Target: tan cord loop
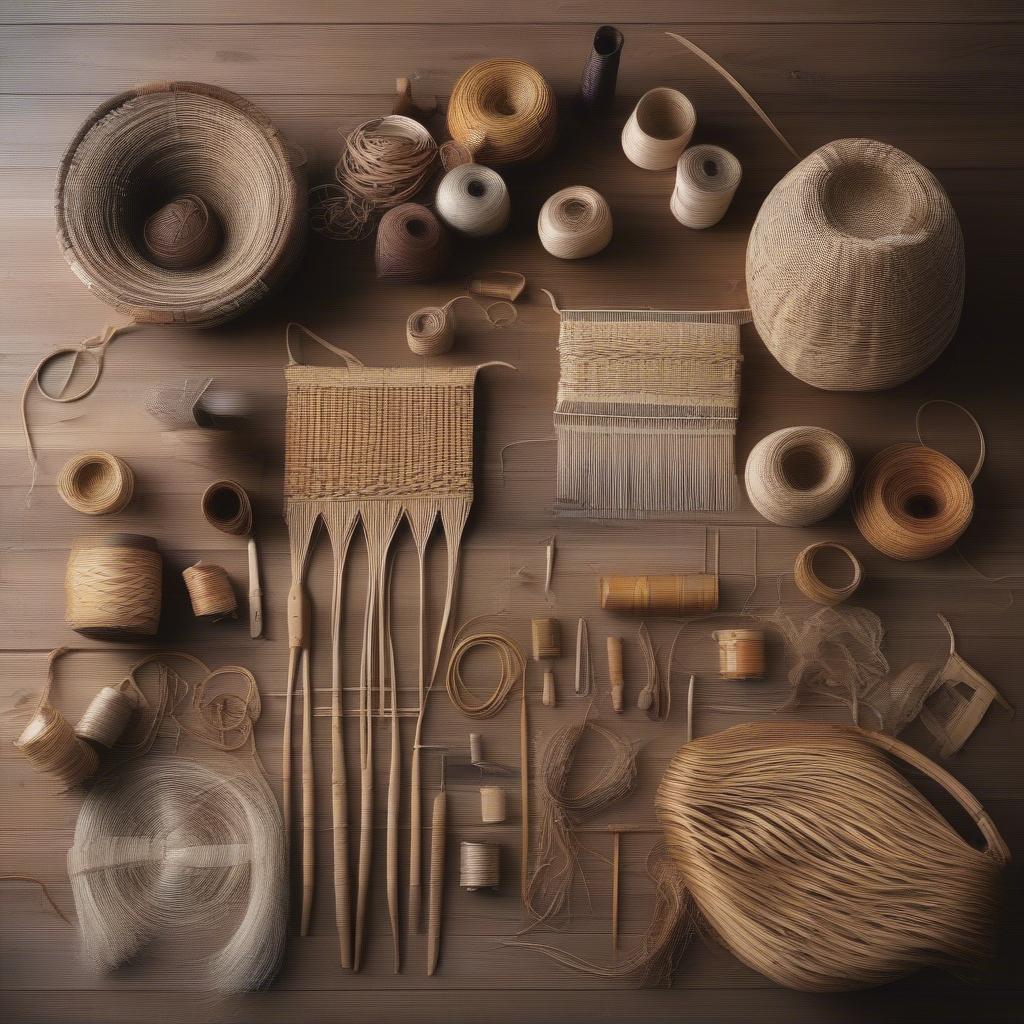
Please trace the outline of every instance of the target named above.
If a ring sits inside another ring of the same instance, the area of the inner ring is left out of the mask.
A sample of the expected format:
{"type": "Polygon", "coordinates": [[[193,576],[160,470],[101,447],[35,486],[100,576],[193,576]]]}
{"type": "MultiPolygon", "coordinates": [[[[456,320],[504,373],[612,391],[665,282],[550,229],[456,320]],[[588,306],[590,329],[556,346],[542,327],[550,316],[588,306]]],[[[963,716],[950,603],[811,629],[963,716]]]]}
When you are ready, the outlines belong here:
{"type": "Polygon", "coordinates": [[[293,321],[287,324],[285,334],[286,348],[289,359],[289,365],[306,365],[295,357],[291,339],[291,332],[293,328],[301,331],[318,343],[324,348],[342,357],[351,366],[363,366],[362,361],[352,353],[334,345],[323,338],[304,325],[293,321]]]}
{"type": "Polygon", "coordinates": [[[457,635],[450,657],[446,678],[446,689],[453,705],[468,717],[481,719],[493,717],[502,710],[517,681],[525,678],[525,658],[516,643],[503,634],[495,632],[471,633],[461,638],[457,635]],[[483,699],[479,698],[468,689],[461,675],[461,662],[471,650],[482,647],[493,650],[499,658],[500,672],[498,680],[491,694],[483,699]]]}
{"type": "Polygon", "coordinates": [[[855,554],[848,547],[835,542],[818,542],[803,549],[797,556],[794,566],[794,581],[799,590],[809,599],[824,605],[836,605],[846,600],[859,588],[863,577],[863,569],[855,554]],[[834,550],[843,555],[850,563],[852,571],[851,579],[845,585],[837,587],[825,583],[816,573],[814,563],[816,557],[822,550],[834,550]]]}
{"type": "Polygon", "coordinates": [[[979,454],[974,467],[968,476],[968,480],[973,484],[982,470],[986,458],[987,448],[984,433],[978,421],[972,413],[959,403],[944,399],[931,399],[919,406],[915,416],[915,428],[917,437],[920,444],[925,447],[931,447],[923,441],[921,426],[921,417],[924,410],[930,406],[940,404],[949,406],[958,410],[968,417],[977,432],[979,447],[979,454]]]}
{"type": "Polygon", "coordinates": [[[511,302],[500,300],[484,306],[472,295],[459,295],[440,307],[429,306],[418,310],[409,316],[406,326],[408,348],[415,354],[422,356],[435,356],[447,353],[454,346],[457,324],[454,310],[458,302],[464,300],[469,301],[482,311],[489,323],[496,328],[508,326],[515,322],[518,314],[511,302]],[[496,317],[492,311],[501,308],[509,311],[507,317],[496,317]]]}
{"type": "Polygon", "coordinates": [[[122,511],[131,501],[134,491],[135,478],[130,466],[118,457],[102,451],[89,451],[75,456],[64,465],[57,479],[57,491],[64,502],[74,510],[90,515],[101,515],[112,514],[122,511]]]}

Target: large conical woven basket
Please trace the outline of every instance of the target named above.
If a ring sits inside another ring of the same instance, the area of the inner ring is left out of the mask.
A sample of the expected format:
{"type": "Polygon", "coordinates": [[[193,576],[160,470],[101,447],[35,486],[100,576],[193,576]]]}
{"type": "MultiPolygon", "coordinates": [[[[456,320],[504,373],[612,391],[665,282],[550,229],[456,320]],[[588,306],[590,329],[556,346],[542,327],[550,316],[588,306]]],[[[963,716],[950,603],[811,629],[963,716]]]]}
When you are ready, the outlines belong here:
{"type": "Polygon", "coordinates": [[[840,139],[817,150],[790,171],[769,194],[757,216],[748,243],[746,269],[749,302],[757,330],[771,352],[790,373],[809,384],[826,390],[863,391],[891,388],[919,374],[939,356],[956,332],[964,295],[964,247],[959,223],[944,189],[927,169],[896,147],[866,139],[840,139]]]}
{"type": "Polygon", "coordinates": [[[183,323],[204,326],[225,321],[246,311],[285,275],[301,252],[305,229],[305,191],[276,128],[259,108],[235,94],[201,82],[153,83],[115,96],[91,114],[67,148],[59,168],[55,201],[58,239],[75,274],[104,301],[138,323],[183,323]],[[210,261],[189,271],[158,267],[147,256],[142,230],[147,218],[164,204],[185,194],[200,196],[221,224],[224,242],[210,261]]]}

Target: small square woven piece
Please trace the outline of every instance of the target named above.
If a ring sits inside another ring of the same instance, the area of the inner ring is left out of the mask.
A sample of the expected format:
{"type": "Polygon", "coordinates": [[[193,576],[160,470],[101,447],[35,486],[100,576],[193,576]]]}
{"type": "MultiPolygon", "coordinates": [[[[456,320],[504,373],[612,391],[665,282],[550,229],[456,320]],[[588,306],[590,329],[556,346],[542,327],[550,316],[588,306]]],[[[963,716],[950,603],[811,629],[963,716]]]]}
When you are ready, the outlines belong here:
{"type": "Polygon", "coordinates": [[[740,325],[750,320],[748,311],[682,312],[597,310],[562,310],[559,342],[560,378],[554,420],[557,443],[557,513],[566,516],[598,518],[655,518],[700,511],[722,511],[734,508],[737,491],[733,446],[740,394],[740,325]]]}

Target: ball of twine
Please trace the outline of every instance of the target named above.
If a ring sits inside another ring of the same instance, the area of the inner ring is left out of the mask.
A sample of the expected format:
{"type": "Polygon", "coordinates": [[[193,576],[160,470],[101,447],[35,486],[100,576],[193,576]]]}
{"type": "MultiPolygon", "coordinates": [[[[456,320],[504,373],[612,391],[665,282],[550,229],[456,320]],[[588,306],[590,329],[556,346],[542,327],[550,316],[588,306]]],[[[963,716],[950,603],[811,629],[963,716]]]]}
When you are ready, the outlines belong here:
{"type": "Polygon", "coordinates": [[[742,176],[742,168],[738,159],[725,149],[711,145],[689,147],[678,160],[675,185],[670,201],[670,209],[674,217],[684,226],[694,229],[704,229],[718,223],[725,215],[739,186],[742,176]]]}
{"type": "Polygon", "coordinates": [[[363,122],[347,136],[344,151],[335,169],[336,184],[321,186],[311,192],[311,226],[319,232],[336,239],[355,239],[369,236],[376,215],[405,203],[422,190],[435,172],[438,159],[438,147],[430,132],[421,123],[402,115],[388,115],[363,122]]]}
{"type": "Polygon", "coordinates": [[[456,326],[455,308],[460,301],[469,301],[482,310],[492,327],[504,327],[516,321],[517,315],[515,307],[508,301],[502,300],[483,306],[471,296],[461,294],[440,307],[423,307],[409,316],[406,327],[408,346],[413,353],[424,357],[445,354],[454,346],[456,326]],[[505,315],[498,315],[495,310],[499,310],[505,315]]]}
{"type": "Polygon", "coordinates": [[[925,446],[901,444],[886,449],[874,457],[865,470],[855,492],[852,507],[854,521],[866,541],[882,553],[899,560],[917,560],[929,558],[950,548],[966,530],[973,516],[974,498],[970,479],[958,465],[941,453],[925,446]]]}
{"type": "Polygon", "coordinates": [[[496,59],[478,63],[463,73],[453,88],[448,107],[447,123],[450,136],[473,152],[475,162],[496,166],[515,162],[539,159],[552,149],[557,133],[557,108],[554,93],[539,71],[521,60],[496,59]]]}
{"type": "Polygon", "coordinates": [[[201,500],[201,506],[203,514],[209,524],[224,533],[236,536],[247,536],[252,532],[253,516],[251,501],[245,489],[235,480],[219,480],[210,484],[203,493],[201,500]]]}
{"type": "Polygon", "coordinates": [[[182,571],[182,575],[188,591],[193,611],[196,617],[216,617],[232,615],[237,611],[237,602],[228,573],[219,565],[200,562],[182,571]]]}
{"type": "Polygon", "coordinates": [[[189,270],[208,262],[220,248],[223,236],[220,222],[200,197],[193,194],[187,194],[170,201],[161,207],[144,222],[143,237],[148,255],[155,264],[166,269],[189,270]]]}
{"type": "Polygon", "coordinates": [[[658,87],[650,90],[641,97],[622,131],[621,142],[623,151],[629,160],[643,169],[654,170],[665,169],[674,166],[689,144],[696,125],[696,112],[691,101],[679,91],[665,87],[658,87]]]}
{"type": "Polygon", "coordinates": [[[447,231],[432,212],[422,205],[408,203],[388,211],[381,220],[377,233],[375,259],[377,276],[383,279],[411,282],[425,281],[439,276],[446,267],[450,256],[450,244],[447,231]]]}
{"type": "Polygon", "coordinates": [[[472,237],[485,237],[498,233],[506,227],[510,214],[510,204],[507,186],[500,174],[492,169],[473,163],[458,166],[447,173],[440,183],[435,200],[435,208],[440,219],[451,228],[472,237]]]}
{"type": "Polygon", "coordinates": [[[90,451],[75,456],[64,465],[57,479],[57,491],[66,504],[74,510],[90,515],[102,515],[120,512],[129,504],[134,492],[134,475],[129,465],[114,455],[100,451],[90,451]]]}
{"type": "Polygon", "coordinates": [[[611,239],[613,231],[611,212],[605,199],[593,189],[583,186],[573,186],[557,192],[544,203],[538,218],[538,232],[542,245],[550,254],[563,259],[577,259],[593,255],[604,249],[611,239]]]}
{"type": "Polygon", "coordinates": [[[115,640],[154,636],[158,631],[161,610],[162,560],[154,538],[132,534],[110,534],[98,537],[82,538],[75,541],[68,562],[65,580],[66,622],[74,630],[87,636],[115,640]]]}
{"type": "Polygon", "coordinates": [[[847,498],[854,480],[854,460],[851,450],[844,440],[825,428],[799,425],[773,432],[757,443],[748,457],[744,475],[747,494],[752,505],[766,519],[780,526],[806,526],[826,518],[836,511],[847,498]]]}
{"type": "Polygon", "coordinates": [[[794,566],[794,581],[799,590],[810,600],[825,605],[836,605],[846,600],[859,588],[863,577],[862,567],[856,555],[846,546],[835,542],[818,542],[805,548],[798,554],[794,566]],[[821,579],[815,568],[815,560],[823,551],[837,551],[848,560],[852,568],[852,575],[848,582],[840,586],[834,586],[821,579]]]}
{"type": "Polygon", "coordinates": [[[99,758],[96,750],[77,736],[73,728],[63,715],[49,704],[43,704],[15,742],[15,746],[19,749],[36,771],[53,776],[67,789],[75,786],[95,774],[99,767],[99,758]]]}

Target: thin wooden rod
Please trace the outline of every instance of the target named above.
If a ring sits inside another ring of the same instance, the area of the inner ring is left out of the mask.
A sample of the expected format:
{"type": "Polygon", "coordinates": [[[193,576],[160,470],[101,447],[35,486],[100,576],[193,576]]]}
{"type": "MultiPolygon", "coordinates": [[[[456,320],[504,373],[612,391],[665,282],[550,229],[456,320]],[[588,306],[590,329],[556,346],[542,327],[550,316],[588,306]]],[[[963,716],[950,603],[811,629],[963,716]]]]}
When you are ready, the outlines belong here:
{"type": "Polygon", "coordinates": [[[312,698],[310,672],[310,652],[308,646],[301,651],[303,702],[302,731],[302,897],[300,935],[304,936],[308,934],[312,908],[315,882],[315,807],[314,774],[312,746],[312,698]]]}

